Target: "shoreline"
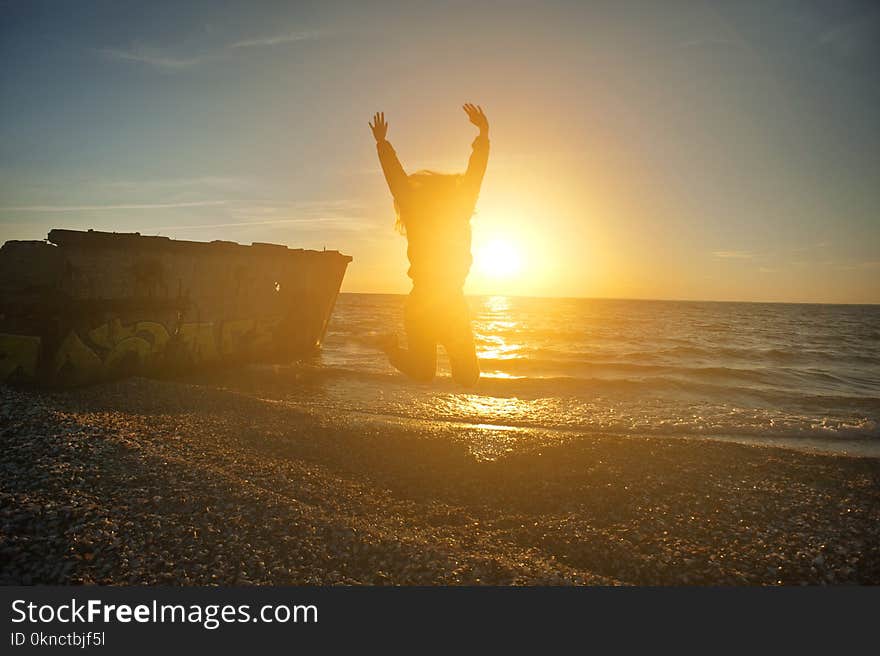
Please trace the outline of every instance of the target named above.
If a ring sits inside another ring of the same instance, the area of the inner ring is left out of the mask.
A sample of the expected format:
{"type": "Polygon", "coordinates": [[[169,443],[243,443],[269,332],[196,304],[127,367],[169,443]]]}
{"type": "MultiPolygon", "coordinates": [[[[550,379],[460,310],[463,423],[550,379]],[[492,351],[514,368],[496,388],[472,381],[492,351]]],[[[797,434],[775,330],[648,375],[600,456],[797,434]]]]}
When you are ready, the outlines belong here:
{"type": "Polygon", "coordinates": [[[485,439],[472,428],[420,429],[338,414],[318,415],[209,385],[165,380],[130,379],[71,391],[39,392],[0,387],[0,442],[3,446],[0,556],[0,583],[125,584],[583,584],[691,585],[880,583],[880,460],[852,455],[835,455],[701,438],[590,436],[552,444],[525,428],[516,447],[486,459],[476,458],[471,445],[485,439]]]}
{"type": "MultiPolygon", "coordinates": [[[[716,442],[759,448],[775,449],[798,453],[848,458],[880,459],[880,441],[870,438],[769,437],[724,435],[668,434],[661,435],[648,433],[641,435],[623,434],[607,432],[587,433],[579,428],[547,427],[538,428],[526,425],[494,423],[475,423],[460,419],[440,419],[430,420],[410,417],[405,415],[364,413],[360,411],[351,411],[355,414],[360,414],[365,422],[397,425],[404,429],[414,430],[418,426],[445,426],[448,432],[499,431],[532,435],[549,435],[564,436],[566,440],[552,440],[558,442],[579,439],[588,434],[598,439],[623,440],[631,439],[642,440],[680,440],[697,443],[716,442]]],[[[285,403],[281,401],[264,399],[268,402],[285,403]]]]}
{"type": "MultiPolygon", "coordinates": [[[[880,458],[880,434],[851,436],[803,434],[729,433],[671,432],[619,432],[602,428],[558,425],[544,425],[507,418],[499,421],[483,418],[473,422],[463,414],[452,416],[447,412],[432,418],[401,412],[362,405],[344,408],[345,413],[359,416],[365,421],[387,421],[411,430],[432,426],[442,426],[454,429],[445,432],[451,437],[481,428],[516,432],[532,435],[552,435],[551,442],[588,435],[616,439],[667,439],[723,442],[796,451],[806,453],[860,457],[880,458]]],[[[306,399],[314,391],[344,380],[352,370],[330,366],[299,363],[289,367],[256,364],[234,371],[227,369],[197,372],[184,377],[177,377],[178,381],[211,386],[275,403],[288,404],[293,408],[307,412],[313,411],[309,400],[297,401],[297,394],[303,394],[306,399]]],[[[446,375],[440,375],[426,387],[434,394],[458,394],[463,391],[446,375]]],[[[403,376],[394,373],[390,387],[385,387],[384,393],[392,396],[413,387],[403,376]]],[[[389,376],[371,372],[368,386],[387,385],[389,376]]],[[[494,396],[493,391],[478,387],[473,390],[473,394],[494,396]]],[[[512,397],[518,400],[536,400],[537,396],[523,396],[513,391],[512,397]]],[[[341,393],[337,391],[334,395],[337,399],[341,393]]],[[[482,379],[495,380],[484,375],[482,379]]]]}

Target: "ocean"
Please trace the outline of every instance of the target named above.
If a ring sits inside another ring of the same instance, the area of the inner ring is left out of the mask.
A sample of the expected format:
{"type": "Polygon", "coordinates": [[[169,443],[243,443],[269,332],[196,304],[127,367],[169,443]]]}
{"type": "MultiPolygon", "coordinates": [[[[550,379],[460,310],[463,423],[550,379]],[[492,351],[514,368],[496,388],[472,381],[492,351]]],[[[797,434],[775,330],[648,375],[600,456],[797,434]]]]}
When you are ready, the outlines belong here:
{"type": "Polygon", "coordinates": [[[402,315],[403,295],[340,294],[321,353],[305,366],[320,371],[320,390],[308,396],[308,405],[330,411],[418,422],[449,422],[490,431],[507,431],[511,442],[521,430],[563,432],[570,440],[580,434],[681,437],[755,442],[863,455],[880,455],[880,306],[530,298],[494,296],[469,298],[483,378],[475,389],[465,389],[453,384],[442,348],[437,380],[430,385],[411,382],[395,371],[371,344],[376,335],[396,330],[403,340],[402,315]]]}

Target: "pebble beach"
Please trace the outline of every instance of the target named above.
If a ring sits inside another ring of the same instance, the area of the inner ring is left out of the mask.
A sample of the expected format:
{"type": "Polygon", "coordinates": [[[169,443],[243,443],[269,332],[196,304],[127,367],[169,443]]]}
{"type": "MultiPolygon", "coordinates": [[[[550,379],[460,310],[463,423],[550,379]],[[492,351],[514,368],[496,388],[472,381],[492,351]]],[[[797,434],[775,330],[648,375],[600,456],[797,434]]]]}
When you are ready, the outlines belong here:
{"type": "Polygon", "coordinates": [[[129,379],[80,389],[48,392],[0,386],[0,584],[292,585],[824,585],[880,584],[880,459],[795,451],[776,447],[683,439],[579,435],[577,440],[549,440],[525,430],[517,435],[517,448],[488,456],[474,452],[471,427],[444,426],[434,430],[342,412],[317,414],[204,378],[196,380],[129,379]]]}

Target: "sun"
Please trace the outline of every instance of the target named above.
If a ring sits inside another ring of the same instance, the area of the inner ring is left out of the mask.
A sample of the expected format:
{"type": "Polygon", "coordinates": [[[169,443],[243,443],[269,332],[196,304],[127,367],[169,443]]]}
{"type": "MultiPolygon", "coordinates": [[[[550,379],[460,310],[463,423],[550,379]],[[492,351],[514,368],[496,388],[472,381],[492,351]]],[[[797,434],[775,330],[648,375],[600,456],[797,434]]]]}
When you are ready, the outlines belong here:
{"type": "Polygon", "coordinates": [[[513,244],[503,239],[496,239],[490,241],[476,251],[475,263],[477,268],[483,275],[493,278],[511,278],[520,272],[522,267],[522,260],[519,252],[513,244]]]}

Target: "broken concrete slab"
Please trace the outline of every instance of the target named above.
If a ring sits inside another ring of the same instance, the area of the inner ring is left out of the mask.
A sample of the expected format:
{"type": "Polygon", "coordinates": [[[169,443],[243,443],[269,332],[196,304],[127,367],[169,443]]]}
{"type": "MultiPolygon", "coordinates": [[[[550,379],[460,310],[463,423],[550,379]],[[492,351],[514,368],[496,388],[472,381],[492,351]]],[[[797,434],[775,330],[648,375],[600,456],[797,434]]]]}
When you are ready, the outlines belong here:
{"type": "Polygon", "coordinates": [[[197,242],[127,233],[51,230],[47,241],[8,241],[0,249],[0,380],[60,385],[79,385],[127,375],[165,373],[201,365],[258,361],[283,363],[316,349],[322,341],[350,257],[335,251],[312,251],[271,244],[242,245],[227,241],[197,242]]]}

